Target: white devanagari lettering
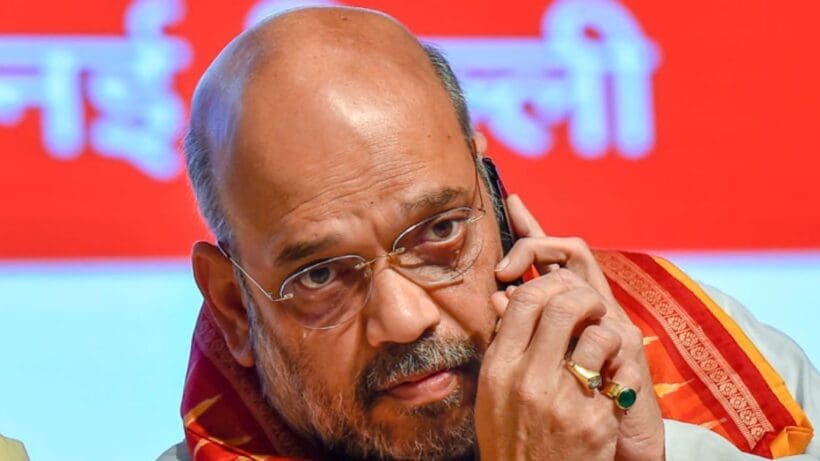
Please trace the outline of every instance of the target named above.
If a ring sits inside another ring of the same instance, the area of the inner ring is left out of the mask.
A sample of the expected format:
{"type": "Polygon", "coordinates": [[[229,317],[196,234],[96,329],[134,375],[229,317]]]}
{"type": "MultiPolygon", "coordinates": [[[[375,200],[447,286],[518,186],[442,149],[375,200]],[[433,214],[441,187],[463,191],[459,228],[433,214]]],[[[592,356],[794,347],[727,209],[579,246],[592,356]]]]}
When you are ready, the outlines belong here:
{"type": "Polygon", "coordinates": [[[650,153],[655,141],[652,76],[659,63],[659,53],[656,46],[644,36],[638,23],[625,7],[614,0],[557,0],[542,18],[543,39],[507,38],[427,38],[429,42],[442,48],[461,81],[476,124],[483,124],[499,140],[525,157],[543,156],[554,146],[550,129],[559,123],[567,122],[571,146],[584,158],[597,158],[612,148],[627,158],[640,158],[650,153]]]}
{"type": "Polygon", "coordinates": [[[68,159],[79,155],[88,144],[100,155],[124,159],[152,177],[159,179],[169,179],[181,173],[182,166],[176,144],[184,122],[184,104],[174,90],[173,78],[190,61],[190,46],[182,40],[165,36],[163,29],[181,19],[182,7],[180,0],[137,0],[127,10],[125,22],[126,36],[54,36],[0,35],[0,124],[11,125],[18,123],[26,109],[38,109],[41,113],[44,148],[57,158],[68,159]],[[86,95],[96,116],[86,123],[86,95]]]}

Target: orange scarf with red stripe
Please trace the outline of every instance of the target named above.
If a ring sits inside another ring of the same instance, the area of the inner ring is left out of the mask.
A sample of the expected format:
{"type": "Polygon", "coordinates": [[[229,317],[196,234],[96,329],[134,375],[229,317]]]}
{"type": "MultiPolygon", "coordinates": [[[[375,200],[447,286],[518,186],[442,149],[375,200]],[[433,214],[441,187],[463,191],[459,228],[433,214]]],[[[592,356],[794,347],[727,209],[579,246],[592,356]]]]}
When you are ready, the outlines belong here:
{"type": "MultiPolygon", "coordinates": [[[[596,256],[619,303],[642,332],[655,390],[664,418],[700,425],[718,433],[744,452],[772,458],[802,453],[814,434],[809,421],[776,372],[731,318],[717,306],[700,287],[669,262],[643,254],[616,252],[596,252],[596,256]]],[[[240,366],[233,360],[207,309],[202,308],[195,330],[182,404],[182,412],[188,448],[194,461],[275,460],[310,459],[321,453],[317,448],[298,438],[264,400],[254,371],[240,366]]]]}

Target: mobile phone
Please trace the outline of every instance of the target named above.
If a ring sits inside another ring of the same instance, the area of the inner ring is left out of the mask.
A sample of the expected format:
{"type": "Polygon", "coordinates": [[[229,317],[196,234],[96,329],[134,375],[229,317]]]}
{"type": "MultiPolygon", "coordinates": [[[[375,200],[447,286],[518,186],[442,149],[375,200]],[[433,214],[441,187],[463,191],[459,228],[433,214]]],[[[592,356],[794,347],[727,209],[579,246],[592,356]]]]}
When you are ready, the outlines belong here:
{"type": "MultiPolygon", "coordinates": [[[[495,210],[502,248],[503,254],[506,255],[510,250],[516,241],[517,237],[512,227],[506,205],[507,193],[499,174],[497,168],[491,158],[484,156],[481,160],[488,175],[490,194],[492,194],[494,203],[501,204],[495,210]]],[[[520,279],[507,283],[499,284],[499,288],[503,290],[510,285],[522,285],[524,280],[520,279]]]]}

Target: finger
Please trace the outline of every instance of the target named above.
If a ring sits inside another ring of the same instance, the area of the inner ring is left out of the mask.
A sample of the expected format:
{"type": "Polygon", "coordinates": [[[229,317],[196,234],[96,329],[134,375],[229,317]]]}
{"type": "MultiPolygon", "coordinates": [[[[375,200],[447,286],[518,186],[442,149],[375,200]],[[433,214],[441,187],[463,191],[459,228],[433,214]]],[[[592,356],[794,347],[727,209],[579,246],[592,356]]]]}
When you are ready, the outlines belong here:
{"type": "Polygon", "coordinates": [[[618,332],[599,324],[593,324],[584,328],[578,338],[577,344],[571,355],[571,360],[585,368],[599,372],[603,369],[605,363],[611,360],[619,353],[622,342],[620,334],[618,332]]]}
{"type": "Polygon", "coordinates": [[[546,236],[540,225],[524,204],[520,197],[516,194],[511,194],[506,200],[512,226],[516,234],[521,237],[542,237],[546,236]]]}
{"type": "Polygon", "coordinates": [[[491,306],[496,314],[500,317],[503,316],[509,303],[509,295],[503,291],[499,291],[492,294],[490,298],[491,306]]]}
{"type": "Polygon", "coordinates": [[[491,341],[493,340],[500,327],[502,321],[502,317],[509,303],[509,298],[517,287],[513,285],[510,285],[503,291],[496,292],[491,295],[491,306],[498,317],[496,323],[491,341]]]}
{"type": "Polygon", "coordinates": [[[586,279],[591,278],[598,280],[603,277],[591,252],[580,239],[551,237],[542,237],[538,238],[522,238],[516,241],[510,251],[496,267],[497,274],[505,280],[513,276],[519,276],[532,265],[536,266],[540,273],[546,273],[551,271],[549,266],[556,265],[572,270],[586,279]]]}
{"type": "Polygon", "coordinates": [[[509,291],[499,291],[492,294],[490,299],[492,307],[497,316],[496,323],[488,343],[493,343],[502,323],[502,318],[507,306],[509,303],[509,291]]]}
{"type": "Polygon", "coordinates": [[[636,361],[642,364],[646,363],[644,352],[643,335],[640,328],[632,322],[629,318],[623,319],[608,317],[601,320],[601,325],[613,331],[617,331],[621,338],[621,348],[617,356],[610,360],[608,364],[607,375],[612,376],[620,365],[627,361],[636,361]]]}
{"type": "MultiPolygon", "coordinates": [[[[631,388],[637,393],[638,399],[630,410],[653,411],[654,405],[652,401],[646,402],[647,398],[653,401],[655,397],[652,388],[650,375],[643,351],[643,337],[640,329],[629,320],[624,321],[619,319],[605,318],[600,323],[601,328],[616,332],[620,338],[620,347],[617,353],[610,357],[604,366],[603,373],[605,378],[604,383],[605,388],[608,382],[615,382],[625,387],[631,388]],[[641,391],[646,389],[648,396],[642,396],[641,391]]],[[[614,406],[616,413],[623,415],[623,410],[614,406]]]]}
{"type": "MultiPolygon", "coordinates": [[[[560,293],[552,297],[543,310],[538,329],[534,332],[528,353],[530,358],[533,362],[532,366],[541,368],[544,373],[553,373],[558,368],[562,367],[566,353],[575,333],[585,324],[595,323],[607,312],[600,296],[592,288],[581,286],[560,293]]],[[[596,369],[594,362],[588,366],[584,364],[586,368],[600,370],[600,363],[596,369]]],[[[579,337],[579,342],[576,346],[576,350],[581,346],[579,337]]]]}
{"type": "Polygon", "coordinates": [[[648,399],[654,399],[655,397],[651,386],[645,388],[643,385],[644,380],[639,363],[635,361],[624,361],[617,369],[611,379],[605,380],[601,393],[613,400],[613,407],[617,414],[623,415],[623,409],[619,408],[615,402],[619,397],[618,395],[607,395],[607,386],[611,383],[616,383],[623,388],[634,390],[636,398],[633,405],[629,407],[629,411],[642,411],[647,410],[652,411],[652,402],[648,399]]]}
{"type": "Polygon", "coordinates": [[[534,265],[540,274],[544,274],[554,270],[553,265],[558,265],[569,269],[578,274],[610,301],[615,302],[607,280],[594,257],[591,251],[583,240],[576,238],[541,237],[543,238],[523,238],[518,240],[509,252],[496,267],[496,276],[500,282],[509,282],[518,278],[528,271],[530,266],[534,265]]]}
{"type": "Polygon", "coordinates": [[[561,239],[546,237],[540,238],[522,238],[517,240],[509,252],[496,267],[496,275],[499,280],[505,282],[517,279],[527,272],[531,266],[535,265],[539,273],[544,274],[551,272],[547,266],[554,264],[565,267],[570,255],[562,245],[561,239]]]}
{"type": "Polygon", "coordinates": [[[628,362],[636,362],[642,367],[648,369],[646,362],[644,353],[643,334],[640,329],[633,323],[629,319],[623,320],[617,318],[605,317],[599,324],[605,328],[617,332],[621,339],[621,345],[617,354],[606,363],[606,368],[603,370],[607,377],[614,377],[618,369],[628,362]]]}
{"type": "Polygon", "coordinates": [[[640,329],[632,323],[609,319],[603,319],[602,324],[612,324],[622,335],[622,347],[617,357],[609,362],[606,372],[609,379],[605,379],[604,388],[612,381],[623,387],[630,388],[636,392],[635,404],[628,409],[628,414],[617,405],[612,397],[608,397],[611,401],[611,411],[620,420],[619,429],[619,449],[623,454],[625,459],[630,458],[629,454],[642,454],[662,451],[663,442],[655,443],[657,449],[652,449],[652,440],[663,440],[663,428],[651,423],[662,419],[661,412],[644,352],[643,339],[640,329]]]}
{"type": "MultiPolygon", "coordinates": [[[[569,289],[579,286],[580,281],[562,274],[555,273],[544,276],[526,283],[516,288],[509,297],[502,316],[502,322],[492,343],[493,353],[498,354],[511,360],[516,360],[527,348],[540,319],[542,311],[552,297],[569,289]]],[[[506,294],[498,292],[491,297],[493,304],[502,302],[506,294]]]]}

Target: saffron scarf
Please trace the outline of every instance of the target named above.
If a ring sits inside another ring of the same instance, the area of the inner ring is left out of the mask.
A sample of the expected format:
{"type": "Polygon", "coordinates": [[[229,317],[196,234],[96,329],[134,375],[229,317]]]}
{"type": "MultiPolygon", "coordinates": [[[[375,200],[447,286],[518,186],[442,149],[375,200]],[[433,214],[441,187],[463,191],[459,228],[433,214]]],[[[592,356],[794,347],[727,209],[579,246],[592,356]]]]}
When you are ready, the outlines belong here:
{"type": "MultiPolygon", "coordinates": [[[[694,282],[668,261],[642,254],[599,250],[596,256],[618,301],[642,333],[655,391],[664,418],[700,425],[726,438],[740,450],[768,458],[775,458],[802,453],[814,434],[811,425],[777,373],[732,319],[694,282]]],[[[321,451],[291,432],[281,417],[264,401],[255,372],[235,363],[207,308],[202,307],[194,333],[181,409],[187,445],[194,461],[294,460],[319,458],[321,451]]]]}

